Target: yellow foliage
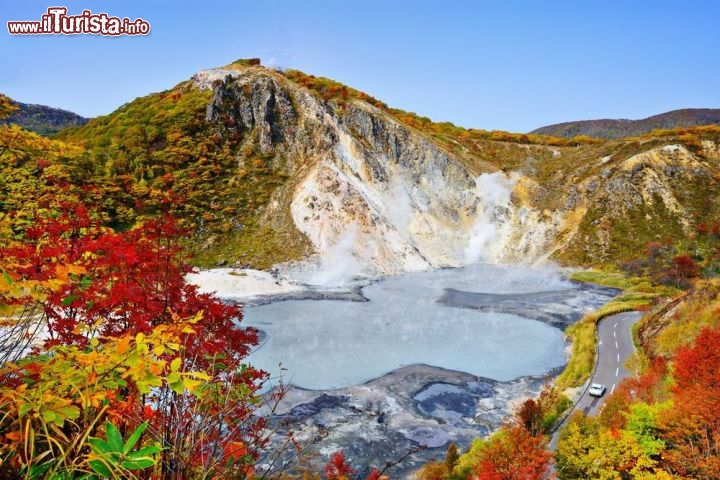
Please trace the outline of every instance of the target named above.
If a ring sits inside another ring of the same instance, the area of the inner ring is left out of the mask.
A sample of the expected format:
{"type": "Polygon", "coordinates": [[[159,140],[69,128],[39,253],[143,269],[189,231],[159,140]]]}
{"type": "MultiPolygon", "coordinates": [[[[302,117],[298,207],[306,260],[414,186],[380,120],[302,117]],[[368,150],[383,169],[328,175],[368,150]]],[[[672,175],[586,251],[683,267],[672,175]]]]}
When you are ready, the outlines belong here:
{"type": "Polygon", "coordinates": [[[591,374],[595,363],[596,341],[596,328],[599,321],[607,316],[623,312],[647,308],[655,298],[675,293],[675,291],[666,287],[652,287],[647,280],[640,278],[632,278],[616,273],[586,271],[573,273],[570,278],[577,281],[596,283],[606,286],[623,289],[622,293],[596,311],[588,314],[567,329],[566,333],[572,340],[572,353],[568,364],[555,381],[559,389],[580,386],[591,374]]]}
{"type": "Polygon", "coordinates": [[[673,354],[681,347],[692,344],[697,337],[704,328],[711,328],[720,324],[720,280],[708,280],[696,284],[694,292],[679,306],[672,316],[672,322],[663,329],[657,337],[654,346],[656,354],[667,357],[673,354]]]}

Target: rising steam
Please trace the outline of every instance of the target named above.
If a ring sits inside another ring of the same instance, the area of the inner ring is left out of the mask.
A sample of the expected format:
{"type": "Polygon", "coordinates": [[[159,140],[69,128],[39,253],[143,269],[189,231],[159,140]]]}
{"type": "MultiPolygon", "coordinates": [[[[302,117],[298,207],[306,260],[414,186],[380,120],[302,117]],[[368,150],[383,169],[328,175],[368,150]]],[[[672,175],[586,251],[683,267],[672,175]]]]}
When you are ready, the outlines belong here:
{"type": "Polygon", "coordinates": [[[357,225],[353,223],[349,225],[345,231],[334,244],[322,252],[318,269],[306,280],[308,284],[327,287],[345,285],[356,276],[363,272],[363,265],[357,256],[357,225]]]}
{"type": "Polygon", "coordinates": [[[469,239],[464,252],[464,258],[467,265],[482,260],[489,260],[489,254],[501,239],[501,229],[506,217],[511,203],[510,198],[513,189],[518,180],[518,174],[513,173],[508,176],[501,172],[481,174],[476,180],[476,184],[474,192],[480,203],[481,209],[475,222],[469,233],[469,239]]]}

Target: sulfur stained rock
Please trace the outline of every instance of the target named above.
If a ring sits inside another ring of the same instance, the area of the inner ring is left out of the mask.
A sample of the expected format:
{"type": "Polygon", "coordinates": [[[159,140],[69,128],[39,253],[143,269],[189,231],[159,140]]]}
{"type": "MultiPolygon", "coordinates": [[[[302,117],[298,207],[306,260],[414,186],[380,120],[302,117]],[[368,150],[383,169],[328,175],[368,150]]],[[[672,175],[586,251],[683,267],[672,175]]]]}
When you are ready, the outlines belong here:
{"type": "Polygon", "coordinates": [[[464,265],[479,259],[490,262],[539,262],[551,259],[570,264],[589,263],[623,257],[643,247],[658,229],[678,238],[690,236],[697,217],[719,202],[717,184],[720,149],[714,141],[703,140],[700,150],[692,151],[682,144],[611,144],[585,154],[581,148],[554,148],[499,142],[478,143],[476,150],[448,148],[447,142],[402,123],[392,112],[359,99],[329,100],[273,70],[256,66],[199,71],[192,79],[197,88],[213,89],[213,98],[207,109],[206,120],[243,135],[244,143],[237,162],[243,172],[256,164],[260,173],[249,181],[269,179],[278,183],[270,198],[258,200],[258,215],[270,230],[291,239],[303,238],[318,265],[334,264],[342,256],[355,265],[347,274],[388,274],[464,265]],[[591,220],[606,218],[611,230],[598,233],[591,220]],[[635,231],[637,235],[612,236],[613,229],[635,231]],[[645,225],[649,218],[661,225],[645,225]]]}

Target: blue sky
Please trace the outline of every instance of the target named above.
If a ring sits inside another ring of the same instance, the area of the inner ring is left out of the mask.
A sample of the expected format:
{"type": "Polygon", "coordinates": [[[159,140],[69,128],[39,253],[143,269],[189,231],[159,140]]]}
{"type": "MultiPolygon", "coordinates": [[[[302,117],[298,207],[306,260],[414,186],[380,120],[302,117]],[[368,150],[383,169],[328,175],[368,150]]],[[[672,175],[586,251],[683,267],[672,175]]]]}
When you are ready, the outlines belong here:
{"type": "Polygon", "coordinates": [[[375,96],[389,105],[467,127],[522,131],[557,122],[593,118],[640,118],[678,108],[693,107],[720,108],[720,1],[627,0],[623,1],[576,0],[572,1],[470,1],[338,0],[334,1],[212,0],[199,1],[167,0],[66,1],[0,0],[0,91],[24,102],[48,104],[89,116],[105,114],[136,97],[171,87],[200,69],[227,64],[238,58],[261,57],[264,62],[333,78],[375,96]],[[10,20],[38,20],[49,6],[64,5],[74,15],[85,9],[120,17],[144,18],[153,28],[148,36],[110,38],[91,35],[69,36],[10,36],[4,23],[10,20]]]}

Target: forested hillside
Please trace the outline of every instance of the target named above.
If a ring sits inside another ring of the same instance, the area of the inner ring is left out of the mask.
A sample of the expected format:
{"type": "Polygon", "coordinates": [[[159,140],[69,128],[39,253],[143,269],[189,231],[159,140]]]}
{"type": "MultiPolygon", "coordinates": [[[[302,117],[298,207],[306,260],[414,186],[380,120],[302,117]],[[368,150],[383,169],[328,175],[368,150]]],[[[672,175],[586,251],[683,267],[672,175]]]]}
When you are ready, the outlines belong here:
{"type": "Polygon", "coordinates": [[[665,130],[707,125],[720,125],[720,109],[681,109],[660,114],[639,120],[613,119],[591,120],[568,122],[542,127],[532,131],[531,134],[551,135],[568,138],[580,135],[585,135],[596,138],[613,139],[649,134],[655,130],[665,130]]]}
{"type": "Polygon", "coordinates": [[[89,120],[74,113],[64,110],[41,105],[23,103],[12,100],[11,104],[18,108],[13,113],[6,118],[0,121],[0,124],[14,124],[41,135],[48,136],[54,134],[67,127],[84,125],[89,120]]]}
{"type": "MultiPolygon", "coordinates": [[[[582,136],[571,139],[466,129],[403,112],[342,84],[294,71],[275,71],[252,59],[205,71],[167,90],[136,99],[111,113],[47,138],[13,125],[0,125],[0,329],[0,478],[254,478],[257,464],[274,464],[279,453],[266,448],[274,417],[256,415],[262,405],[271,412],[284,391],[262,396],[266,374],[245,363],[248,352],[260,341],[257,330],[242,327],[242,309],[197,291],[182,278],[192,266],[233,265],[269,269],[278,263],[319,258],[339,245],[370,273],[384,274],[463,265],[479,260],[528,262],[550,260],[569,266],[601,268],[606,284],[625,290],[603,313],[635,308],[648,312],[636,329],[639,350],[631,364],[638,376],[620,385],[598,417],[575,416],[561,434],[555,455],[547,451],[548,434],[570,403],[561,389],[580,387],[592,368],[595,326],[602,314],[589,314],[568,331],[576,348],[567,373],[537,399],[528,400],[498,433],[425,468],[419,475],[425,479],[545,479],[553,457],[559,478],[720,478],[718,275],[720,270],[720,126],[687,127],[607,141],[582,136]]],[[[353,467],[337,452],[321,474],[328,480],[350,478],[353,467]]],[[[0,116],[8,117],[17,107],[0,96],[0,116]]],[[[320,468],[308,466],[296,477],[321,478],[320,468]]],[[[388,472],[355,466],[375,480],[388,472]]]]}

